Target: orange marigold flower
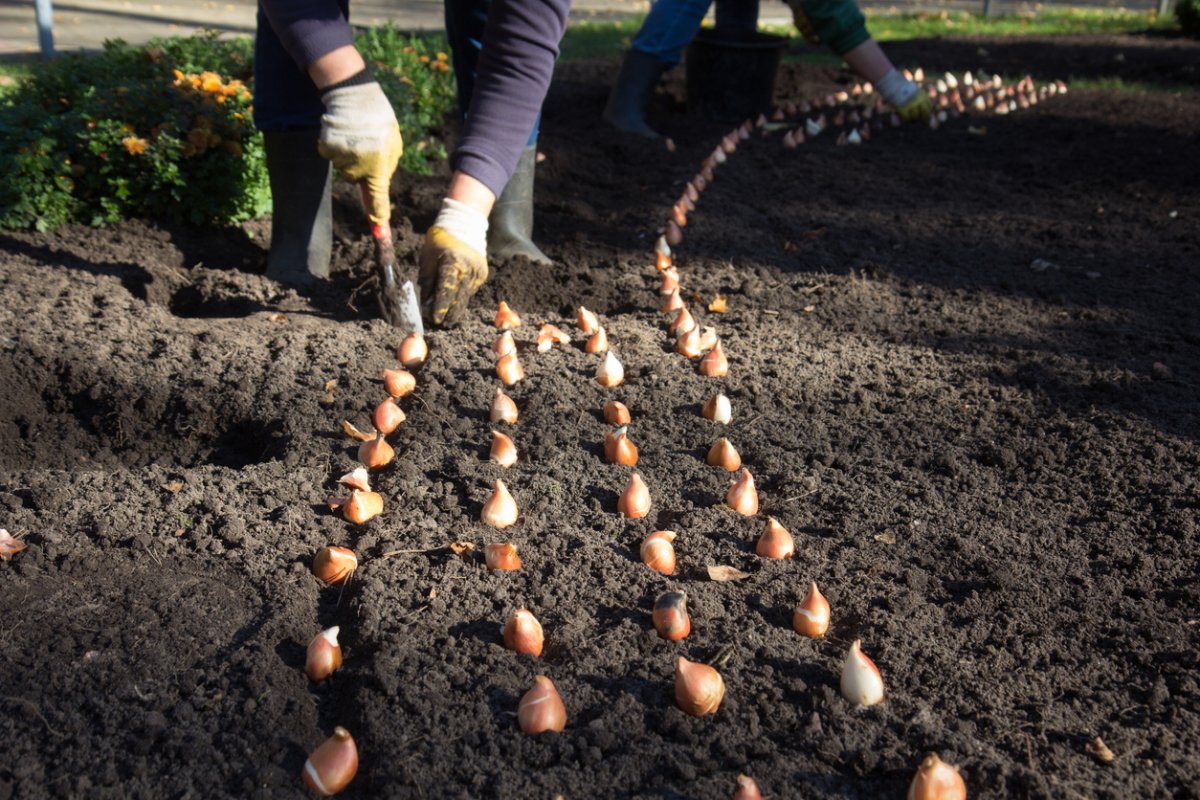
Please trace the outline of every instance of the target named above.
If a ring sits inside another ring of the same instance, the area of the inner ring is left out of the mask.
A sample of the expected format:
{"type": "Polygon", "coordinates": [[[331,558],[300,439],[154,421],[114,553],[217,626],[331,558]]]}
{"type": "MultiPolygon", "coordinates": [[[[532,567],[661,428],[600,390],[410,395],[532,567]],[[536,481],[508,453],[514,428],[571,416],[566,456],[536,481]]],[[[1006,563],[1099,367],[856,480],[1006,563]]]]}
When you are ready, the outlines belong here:
{"type": "Polygon", "coordinates": [[[203,72],[200,77],[202,91],[214,93],[222,91],[223,83],[220,76],[216,73],[212,72],[203,72]]]}
{"type": "Polygon", "coordinates": [[[178,69],[173,69],[172,73],[175,78],[177,83],[181,82],[185,78],[184,74],[178,69]]]}
{"type": "Polygon", "coordinates": [[[123,139],[122,143],[129,154],[134,156],[142,154],[146,150],[148,143],[146,140],[135,136],[128,136],[123,139]]]}
{"type": "Polygon", "coordinates": [[[422,55],[418,57],[419,63],[426,64],[430,62],[430,58],[426,55],[422,55]]]}
{"type": "Polygon", "coordinates": [[[435,58],[439,61],[445,61],[449,58],[445,52],[438,51],[435,58]]]}

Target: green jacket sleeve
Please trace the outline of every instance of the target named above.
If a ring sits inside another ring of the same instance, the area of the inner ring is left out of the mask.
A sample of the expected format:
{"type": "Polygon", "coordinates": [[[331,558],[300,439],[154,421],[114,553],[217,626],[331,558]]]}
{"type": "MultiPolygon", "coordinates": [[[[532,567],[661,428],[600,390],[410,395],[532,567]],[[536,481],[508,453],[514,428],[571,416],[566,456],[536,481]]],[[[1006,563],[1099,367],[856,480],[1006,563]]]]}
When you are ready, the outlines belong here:
{"type": "Polygon", "coordinates": [[[840,56],[869,39],[870,35],[865,27],[865,19],[854,0],[799,0],[798,4],[808,19],[817,38],[840,56]]]}

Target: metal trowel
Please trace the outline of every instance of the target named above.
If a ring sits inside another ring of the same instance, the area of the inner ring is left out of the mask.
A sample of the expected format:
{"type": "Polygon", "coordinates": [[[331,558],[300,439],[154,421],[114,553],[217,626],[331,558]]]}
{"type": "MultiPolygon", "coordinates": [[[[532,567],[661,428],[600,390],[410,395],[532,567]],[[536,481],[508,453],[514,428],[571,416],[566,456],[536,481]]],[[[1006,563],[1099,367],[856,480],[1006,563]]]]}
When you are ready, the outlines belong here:
{"type": "MultiPolygon", "coordinates": [[[[376,295],[381,317],[391,325],[405,332],[416,332],[424,336],[424,329],[415,289],[410,279],[400,282],[395,258],[394,247],[390,224],[372,224],[372,234],[375,246],[377,277],[380,283],[376,295]]],[[[370,209],[369,195],[366,185],[362,183],[361,187],[364,209],[370,209]]]]}

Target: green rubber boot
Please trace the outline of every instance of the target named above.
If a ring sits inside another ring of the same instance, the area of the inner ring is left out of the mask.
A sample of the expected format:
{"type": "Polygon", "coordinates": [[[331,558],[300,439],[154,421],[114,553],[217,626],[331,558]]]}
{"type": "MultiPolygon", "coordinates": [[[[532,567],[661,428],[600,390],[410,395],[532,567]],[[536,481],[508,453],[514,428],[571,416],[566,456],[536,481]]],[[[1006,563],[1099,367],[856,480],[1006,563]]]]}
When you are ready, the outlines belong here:
{"type": "Polygon", "coordinates": [[[329,277],[332,245],[332,168],[330,162],[319,154],[317,148],[318,128],[300,130],[264,132],[264,146],[272,199],[271,241],[267,261],[267,276],[284,284],[305,285],[329,277]]]}
{"type": "Polygon", "coordinates": [[[534,179],[536,160],[536,146],[530,146],[523,151],[512,176],[494,205],[490,215],[487,239],[488,257],[499,259],[521,256],[538,263],[551,264],[551,260],[532,242],[534,179]]]}

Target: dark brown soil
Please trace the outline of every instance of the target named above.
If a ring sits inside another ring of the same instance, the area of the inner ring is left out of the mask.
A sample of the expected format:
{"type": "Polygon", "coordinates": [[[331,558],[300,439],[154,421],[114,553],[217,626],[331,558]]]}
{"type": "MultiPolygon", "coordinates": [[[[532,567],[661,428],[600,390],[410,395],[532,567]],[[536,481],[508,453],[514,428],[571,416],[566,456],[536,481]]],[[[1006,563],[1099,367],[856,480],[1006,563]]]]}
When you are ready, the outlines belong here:
{"type": "MultiPolygon", "coordinates": [[[[0,571],[5,610],[0,620],[0,797],[298,797],[305,753],[341,724],[357,738],[363,763],[347,797],[731,798],[739,771],[755,776],[767,797],[898,798],[927,750],[960,766],[973,798],[1200,798],[1200,225],[1196,44],[1146,36],[988,44],[985,64],[973,39],[897,47],[902,62],[1068,78],[1074,53],[1118,47],[1127,57],[1103,74],[1145,80],[1144,53],[1184,92],[1075,91],[1012,115],[882,131],[863,147],[835,147],[829,134],[790,152],[775,137],[743,143],[702,198],[677,253],[694,311],[724,292],[729,313],[702,315],[721,332],[733,365],[728,380],[707,379],[669,350],[650,251],[658,223],[725,128],[684,117],[667,88],[653,112],[679,150],[613,137],[597,121],[616,62],[563,65],[547,105],[538,206],[539,239],[557,265],[498,264],[464,327],[430,335],[432,353],[395,440],[400,462],[379,477],[385,516],[356,529],[322,505],[355,455],[338,422],[367,425],[398,338],[369,312],[369,244],[350,203],[341,208],[337,277],[315,291],[289,291],[260,275],[264,226],[214,234],[142,224],[0,236],[0,524],[30,544],[0,571]],[[487,406],[494,389],[491,316],[504,298],[527,318],[518,336],[528,377],[513,390],[522,418],[511,431],[523,459],[506,473],[487,461],[487,406]],[[568,323],[580,302],[600,312],[628,377],[618,390],[600,390],[579,344],[540,355],[531,348],[535,319],[568,323]],[[654,506],[649,518],[629,523],[614,511],[629,470],[602,461],[600,405],[611,396],[627,402],[654,506]],[[728,695],[715,717],[689,719],[673,706],[673,661],[723,660],[728,695]],[[727,433],[758,480],[763,513],[742,519],[720,505],[729,477],[702,462],[709,443],[727,433]],[[516,701],[539,673],[553,678],[570,714],[564,733],[527,738],[515,726],[516,701]],[[881,668],[889,697],[879,707],[855,710],[838,693],[839,664],[856,638],[881,668]],[[302,672],[305,644],[321,627],[341,625],[347,664],[327,684],[312,686],[302,672]],[[694,633],[679,644],[658,640],[648,621],[654,597],[671,587],[688,591],[694,633]],[[500,645],[499,624],[521,604],[539,616],[549,637],[542,659],[514,655],[500,645]],[[308,571],[313,553],[328,542],[354,547],[365,563],[347,589],[322,588],[308,571]],[[810,642],[790,631],[791,608],[815,578],[834,607],[830,636],[810,642]],[[640,537],[662,527],[678,531],[679,573],[666,579],[638,562],[640,537]],[[525,569],[495,575],[447,546],[513,539],[525,569]],[[480,508],[501,473],[521,505],[520,523],[501,534],[479,523],[480,508]],[[767,563],[752,552],[768,513],[797,535],[797,559],[767,563]],[[733,398],[734,420],[726,432],[699,417],[700,403],[720,386],[733,398]],[[709,582],[706,565],[733,565],[751,574],[743,582],[709,582]],[[1100,735],[1116,757],[1101,765],[1087,748],[1100,735]]],[[[408,264],[445,178],[401,185],[396,219],[408,264]]],[[[785,66],[779,98],[823,94],[848,79],[834,70],[785,66]]]]}

